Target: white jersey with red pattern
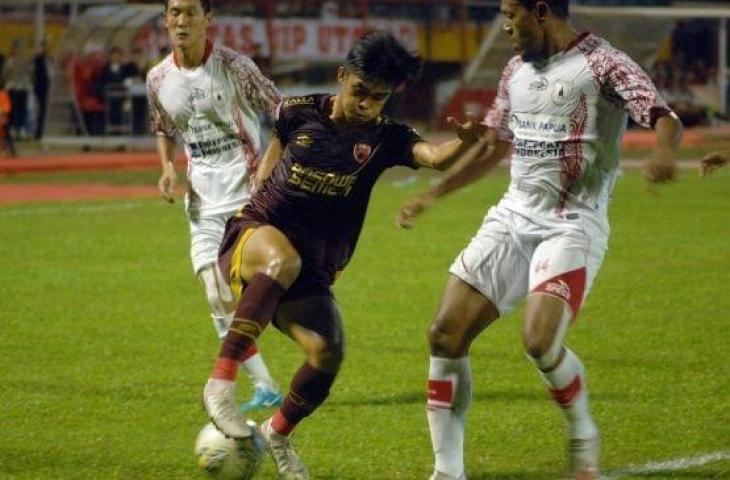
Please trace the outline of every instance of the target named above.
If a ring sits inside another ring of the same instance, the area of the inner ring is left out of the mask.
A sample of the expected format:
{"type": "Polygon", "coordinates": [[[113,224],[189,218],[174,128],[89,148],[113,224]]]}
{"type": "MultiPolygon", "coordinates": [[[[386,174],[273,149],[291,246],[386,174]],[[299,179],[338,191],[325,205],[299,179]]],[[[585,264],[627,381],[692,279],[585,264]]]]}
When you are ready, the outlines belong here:
{"type": "Polygon", "coordinates": [[[511,184],[501,203],[504,207],[527,216],[546,215],[562,217],[572,212],[588,213],[607,227],[607,208],[619,169],[620,144],[625,130],[628,116],[643,127],[652,127],[656,119],[671,112],[645,72],[624,53],[614,48],[605,40],[590,34],[582,34],[567,51],[554,55],[540,64],[527,62],[519,56],[514,57],[504,70],[495,101],[486,117],[485,123],[496,130],[498,139],[512,143],[511,184]]]}
{"type": "Polygon", "coordinates": [[[189,189],[186,198],[187,209],[190,216],[211,215],[234,211],[250,199],[250,181],[256,168],[260,148],[258,111],[266,112],[272,119],[276,118],[282,96],[271,81],[265,77],[251,59],[224,46],[208,43],[203,63],[200,67],[190,70],[180,67],[172,53],[150,71],[147,78],[147,89],[153,131],[158,135],[172,137],[179,133],[184,141],[188,162],[189,189]]]}

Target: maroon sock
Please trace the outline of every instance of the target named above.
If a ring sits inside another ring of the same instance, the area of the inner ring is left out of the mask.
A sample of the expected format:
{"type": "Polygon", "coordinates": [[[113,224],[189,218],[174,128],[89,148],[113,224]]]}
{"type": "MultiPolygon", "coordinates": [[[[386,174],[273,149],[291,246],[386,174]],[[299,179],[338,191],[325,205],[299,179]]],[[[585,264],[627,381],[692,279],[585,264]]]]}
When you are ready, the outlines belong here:
{"type": "Polygon", "coordinates": [[[275,414],[272,420],[272,427],[278,434],[288,435],[301,420],[315,411],[318,406],[322,404],[329,394],[330,388],[336,378],[336,373],[324,372],[315,369],[306,362],[299,370],[292,381],[289,392],[283,404],[275,414]]]}
{"type": "Polygon", "coordinates": [[[244,290],[235,312],[233,321],[224,339],[212,377],[235,381],[238,365],[244,352],[250,348],[273,317],[280,299],[287,290],[275,280],[265,274],[259,273],[253,277],[244,290]]]}

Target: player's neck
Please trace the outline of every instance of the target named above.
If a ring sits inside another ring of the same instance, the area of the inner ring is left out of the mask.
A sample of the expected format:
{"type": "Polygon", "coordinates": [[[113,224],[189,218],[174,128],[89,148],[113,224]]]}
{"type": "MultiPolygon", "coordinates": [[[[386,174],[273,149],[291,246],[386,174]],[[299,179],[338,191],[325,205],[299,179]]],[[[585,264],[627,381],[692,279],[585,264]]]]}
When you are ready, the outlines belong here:
{"type": "Polygon", "coordinates": [[[349,125],[339,100],[340,99],[339,95],[334,95],[331,99],[332,103],[331,110],[329,117],[333,124],[339,129],[347,128],[349,125]]]}
{"type": "Polygon", "coordinates": [[[206,52],[207,42],[205,40],[188,48],[176,48],[174,53],[176,61],[180,67],[187,69],[193,69],[202,65],[204,61],[206,52]]]}
{"type": "Polygon", "coordinates": [[[580,35],[578,31],[568,22],[561,22],[547,32],[547,58],[559,53],[566,51],[571,47],[580,35]]]}

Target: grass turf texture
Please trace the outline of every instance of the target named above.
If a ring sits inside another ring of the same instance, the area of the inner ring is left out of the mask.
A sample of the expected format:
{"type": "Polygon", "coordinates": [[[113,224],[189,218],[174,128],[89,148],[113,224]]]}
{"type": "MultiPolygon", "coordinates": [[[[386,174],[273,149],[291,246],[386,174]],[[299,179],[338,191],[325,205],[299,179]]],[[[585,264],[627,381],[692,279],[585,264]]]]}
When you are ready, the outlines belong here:
{"type": "MultiPolygon", "coordinates": [[[[204,299],[189,266],[187,225],[181,209],[152,201],[0,206],[0,289],[2,296],[0,339],[1,405],[0,478],[113,479],[200,478],[192,453],[194,437],[206,421],[197,401],[218,349],[204,299]]],[[[620,179],[611,211],[613,231],[607,259],[568,342],[586,363],[595,416],[604,434],[603,468],[607,470],[730,449],[730,412],[727,339],[730,326],[730,169],[704,180],[687,171],[679,183],[649,191],[639,173],[629,172],[620,179]]],[[[300,427],[295,440],[315,479],[426,479],[433,464],[424,407],[427,366],[426,328],[435,311],[450,262],[476,230],[487,207],[498,199],[508,182],[503,171],[440,202],[409,232],[395,230],[391,221],[401,202],[427,185],[425,178],[406,188],[395,188],[386,180],[376,189],[357,254],[335,289],[345,317],[348,351],[342,371],[326,404],[300,427]]],[[[520,348],[521,310],[491,326],[473,345],[474,399],[468,426],[467,471],[471,480],[514,479],[545,480],[559,478],[565,466],[562,414],[551,402],[520,348]]],[[[271,327],[262,338],[261,349],[276,379],[285,384],[303,359],[297,348],[271,327]]],[[[726,479],[730,463],[726,461],[688,470],[622,478],[726,479]]],[[[259,478],[275,478],[273,463],[267,459],[259,478]]],[[[247,380],[241,379],[240,400],[250,395],[247,380]]]]}

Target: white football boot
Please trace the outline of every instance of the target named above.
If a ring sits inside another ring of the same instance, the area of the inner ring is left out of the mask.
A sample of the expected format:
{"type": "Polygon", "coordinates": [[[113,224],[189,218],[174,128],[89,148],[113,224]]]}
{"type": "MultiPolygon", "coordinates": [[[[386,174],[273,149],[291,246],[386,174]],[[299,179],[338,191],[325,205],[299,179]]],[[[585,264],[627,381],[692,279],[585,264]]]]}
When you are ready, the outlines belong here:
{"type": "Polygon", "coordinates": [[[465,474],[463,473],[458,477],[454,477],[450,475],[443,473],[439,471],[434,471],[434,472],[429,479],[430,480],[467,480],[465,474]]]}
{"type": "Polygon", "coordinates": [[[276,433],[271,426],[271,417],[262,424],[260,428],[267,445],[269,451],[276,464],[280,478],[284,480],[310,480],[309,472],[295,451],[292,444],[291,439],[287,436],[276,433]]]}
{"type": "Polygon", "coordinates": [[[237,439],[242,439],[251,437],[252,433],[252,427],[246,424],[246,417],[240,413],[235,400],[235,394],[236,382],[228,380],[209,378],[205,386],[203,394],[203,405],[211,421],[221,433],[230,438],[237,439]]]}
{"type": "Polygon", "coordinates": [[[599,467],[600,441],[600,436],[598,435],[589,439],[570,439],[568,444],[569,478],[572,480],[594,480],[600,478],[599,467]]]}

